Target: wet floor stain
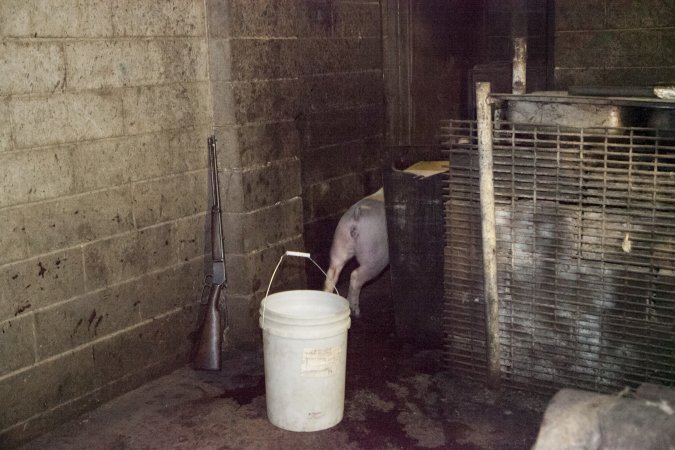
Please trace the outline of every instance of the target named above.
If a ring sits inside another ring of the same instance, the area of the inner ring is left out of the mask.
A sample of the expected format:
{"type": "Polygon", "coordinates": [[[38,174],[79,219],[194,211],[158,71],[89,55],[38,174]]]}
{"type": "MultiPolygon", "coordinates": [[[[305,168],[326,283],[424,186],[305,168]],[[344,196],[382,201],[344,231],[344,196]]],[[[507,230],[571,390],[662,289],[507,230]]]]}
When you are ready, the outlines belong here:
{"type": "Polygon", "coordinates": [[[218,396],[220,398],[226,398],[235,400],[240,405],[248,405],[256,398],[265,395],[265,382],[264,377],[258,377],[254,384],[228,389],[218,396]]]}

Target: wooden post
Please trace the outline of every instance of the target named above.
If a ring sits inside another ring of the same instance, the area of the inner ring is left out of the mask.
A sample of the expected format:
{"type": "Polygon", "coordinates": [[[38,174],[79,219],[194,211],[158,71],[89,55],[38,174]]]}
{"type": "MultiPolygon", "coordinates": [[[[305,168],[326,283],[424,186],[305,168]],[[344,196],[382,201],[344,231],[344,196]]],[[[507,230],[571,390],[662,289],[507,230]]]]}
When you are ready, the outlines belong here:
{"type": "Polygon", "coordinates": [[[499,330],[499,304],[497,284],[496,245],[496,229],[493,175],[492,108],[489,102],[490,82],[477,82],[476,88],[477,122],[478,134],[479,168],[482,238],[484,274],[484,290],[486,309],[486,342],[487,364],[487,385],[493,389],[498,389],[500,385],[500,353],[499,330]]]}
{"type": "Polygon", "coordinates": [[[527,53],[527,38],[523,37],[518,37],[513,39],[514,47],[512,85],[512,94],[526,94],[526,75],[527,53]]]}

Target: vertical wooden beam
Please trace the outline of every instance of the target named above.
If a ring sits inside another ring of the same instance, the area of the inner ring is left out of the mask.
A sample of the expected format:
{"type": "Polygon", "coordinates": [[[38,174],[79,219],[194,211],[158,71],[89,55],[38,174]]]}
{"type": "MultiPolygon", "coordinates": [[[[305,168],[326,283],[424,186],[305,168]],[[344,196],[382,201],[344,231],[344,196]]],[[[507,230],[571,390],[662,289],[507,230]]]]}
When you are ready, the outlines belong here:
{"type": "Polygon", "coordinates": [[[493,389],[498,389],[500,385],[500,353],[499,330],[499,302],[497,286],[496,243],[496,229],[493,176],[492,133],[492,108],[489,100],[490,88],[490,82],[477,82],[476,87],[477,122],[478,132],[479,168],[482,238],[484,273],[484,290],[486,309],[486,342],[487,364],[487,385],[493,389]]]}

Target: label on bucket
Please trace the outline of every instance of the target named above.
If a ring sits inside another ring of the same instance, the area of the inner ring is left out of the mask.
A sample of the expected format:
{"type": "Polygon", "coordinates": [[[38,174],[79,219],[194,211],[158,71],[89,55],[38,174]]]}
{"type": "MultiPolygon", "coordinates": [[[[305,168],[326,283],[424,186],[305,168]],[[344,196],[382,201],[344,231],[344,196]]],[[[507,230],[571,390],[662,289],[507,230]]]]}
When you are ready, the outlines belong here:
{"type": "Polygon", "coordinates": [[[327,348],[304,348],[301,369],[301,376],[306,377],[324,377],[331,376],[337,373],[341,350],[341,347],[331,347],[327,348]]]}

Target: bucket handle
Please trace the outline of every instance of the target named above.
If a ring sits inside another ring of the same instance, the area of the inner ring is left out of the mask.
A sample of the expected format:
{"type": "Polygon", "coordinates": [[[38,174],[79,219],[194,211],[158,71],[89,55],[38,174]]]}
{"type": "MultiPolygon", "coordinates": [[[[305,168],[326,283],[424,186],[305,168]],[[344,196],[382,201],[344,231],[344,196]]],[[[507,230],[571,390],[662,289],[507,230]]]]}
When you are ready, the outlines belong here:
{"type": "MultiPolygon", "coordinates": [[[[262,322],[264,325],[264,318],[267,298],[275,275],[283,260],[284,256],[290,256],[301,257],[309,259],[327,278],[327,274],[311,257],[309,253],[288,250],[283,254],[282,254],[274,270],[271,278],[266,292],[265,297],[262,302],[263,307],[262,316],[262,322]]],[[[340,295],[337,287],[333,284],[333,288],[338,295],[340,295]]]]}

